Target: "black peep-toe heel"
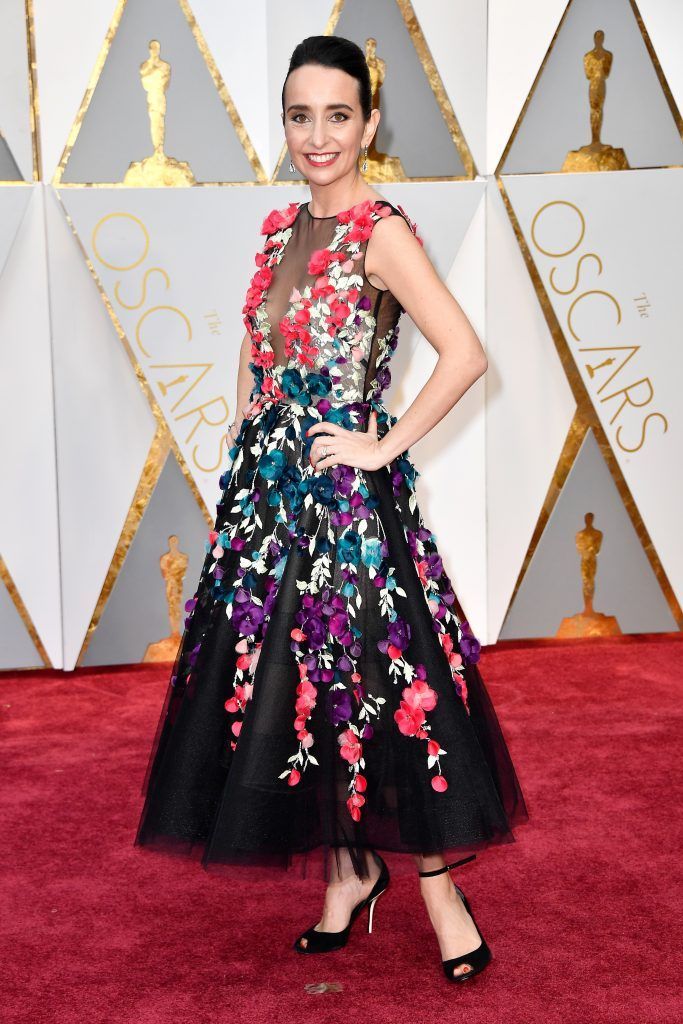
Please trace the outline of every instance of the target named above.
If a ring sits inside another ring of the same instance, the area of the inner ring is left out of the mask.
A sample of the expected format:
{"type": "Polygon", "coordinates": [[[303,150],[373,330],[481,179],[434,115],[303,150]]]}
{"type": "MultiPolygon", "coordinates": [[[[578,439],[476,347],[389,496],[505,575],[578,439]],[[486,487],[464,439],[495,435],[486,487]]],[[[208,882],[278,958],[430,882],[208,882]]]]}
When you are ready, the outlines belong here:
{"type": "Polygon", "coordinates": [[[298,952],[304,954],[330,952],[343,948],[347,943],[353,923],[363,910],[368,906],[368,933],[372,932],[373,915],[375,902],[388,887],[389,883],[389,872],[386,864],[380,856],[373,851],[373,855],[380,864],[380,873],[370,893],[353,908],[348,925],[340,931],[330,932],[318,930],[313,926],[299,936],[292,947],[298,952]],[[307,941],[307,945],[303,947],[299,944],[304,937],[307,941]]]}
{"type": "MultiPolygon", "coordinates": [[[[482,971],[492,959],[492,953],[488,945],[480,932],[466,896],[457,884],[453,882],[455,888],[467,911],[471,916],[480,939],[480,944],[473,950],[469,952],[442,962],[444,972],[449,981],[456,982],[462,982],[472,978],[482,971]],[[455,968],[466,964],[470,968],[457,975],[453,973],[455,968]]],[[[463,859],[431,871],[419,872],[420,877],[434,876],[448,871],[460,865],[475,859],[476,853],[463,859]]]]}

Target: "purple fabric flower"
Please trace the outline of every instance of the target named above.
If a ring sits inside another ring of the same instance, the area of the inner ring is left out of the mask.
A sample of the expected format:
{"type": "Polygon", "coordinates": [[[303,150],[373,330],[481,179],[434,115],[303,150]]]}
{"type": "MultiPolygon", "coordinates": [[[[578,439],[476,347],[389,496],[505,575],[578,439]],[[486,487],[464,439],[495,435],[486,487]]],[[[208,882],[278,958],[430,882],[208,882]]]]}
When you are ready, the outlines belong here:
{"type": "Polygon", "coordinates": [[[352,636],[349,629],[348,614],[344,611],[338,611],[331,616],[329,620],[329,629],[330,635],[337,638],[342,645],[347,646],[351,642],[352,636]]]}
{"type": "Polygon", "coordinates": [[[336,484],[335,491],[338,494],[347,497],[351,495],[355,477],[355,472],[350,466],[343,464],[339,464],[330,468],[329,474],[334,479],[336,484]]]}
{"type": "Polygon", "coordinates": [[[462,655],[464,664],[472,664],[478,662],[480,657],[481,644],[474,635],[467,621],[462,621],[460,627],[462,635],[460,641],[460,651],[462,655]]]}
{"type": "Polygon", "coordinates": [[[383,366],[378,371],[376,375],[377,383],[380,391],[384,391],[388,389],[391,383],[391,374],[388,366],[383,366]]]}
{"type": "Polygon", "coordinates": [[[331,723],[336,726],[342,723],[350,720],[352,712],[352,705],[351,696],[348,690],[344,689],[336,689],[327,691],[326,700],[326,709],[328,718],[331,723]]]}
{"type": "Polygon", "coordinates": [[[264,618],[264,608],[253,601],[251,593],[242,586],[236,590],[233,606],[232,620],[237,631],[244,636],[254,635],[264,618]]]}
{"type": "Polygon", "coordinates": [[[407,646],[411,635],[411,631],[409,623],[398,615],[396,619],[388,624],[387,634],[390,642],[400,650],[404,650],[407,646]]]}
{"type": "Polygon", "coordinates": [[[433,554],[430,554],[427,560],[427,569],[426,571],[429,578],[437,580],[443,574],[443,567],[441,557],[437,552],[433,554]]]}
{"type": "Polygon", "coordinates": [[[350,525],[353,521],[353,515],[349,512],[345,512],[334,510],[330,516],[331,525],[344,527],[350,525]]]}

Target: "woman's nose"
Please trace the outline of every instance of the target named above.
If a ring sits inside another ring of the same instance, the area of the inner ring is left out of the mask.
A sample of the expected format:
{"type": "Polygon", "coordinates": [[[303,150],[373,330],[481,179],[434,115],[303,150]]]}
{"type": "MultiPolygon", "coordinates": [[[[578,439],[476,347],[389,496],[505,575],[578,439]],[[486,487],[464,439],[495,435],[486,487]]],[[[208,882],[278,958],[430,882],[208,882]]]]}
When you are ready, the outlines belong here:
{"type": "Polygon", "coordinates": [[[326,139],[326,124],[324,120],[314,120],[311,135],[311,144],[322,152],[326,139]]]}

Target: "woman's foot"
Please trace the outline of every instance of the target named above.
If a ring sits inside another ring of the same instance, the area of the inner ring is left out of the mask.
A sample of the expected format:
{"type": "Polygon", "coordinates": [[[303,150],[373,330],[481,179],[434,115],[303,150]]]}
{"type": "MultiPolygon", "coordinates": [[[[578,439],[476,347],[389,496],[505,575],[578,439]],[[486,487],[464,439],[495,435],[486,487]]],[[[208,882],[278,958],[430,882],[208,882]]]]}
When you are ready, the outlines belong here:
{"type": "MultiPolygon", "coordinates": [[[[442,960],[447,960],[472,951],[479,946],[481,939],[474,923],[457,892],[448,872],[442,874],[419,879],[421,892],[440,947],[442,960]]],[[[453,976],[465,974],[472,970],[472,965],[464,963],[453,968],[453,976]]]]}
{"type": "MultiPolygon", "coordinates": [[[[326,890],[322,918],[314,927],[315,931],[336,932],[341,931],[348,925],[353,908],[369,895],[380,874],[380,864],[369,854],[366,859],[370,877],[362,880],[353,872],[341,878],[334,875],[326,890]]],[[[302,948],[307,948],[308,940],[303,937],[299,941],[302,948]]]]}

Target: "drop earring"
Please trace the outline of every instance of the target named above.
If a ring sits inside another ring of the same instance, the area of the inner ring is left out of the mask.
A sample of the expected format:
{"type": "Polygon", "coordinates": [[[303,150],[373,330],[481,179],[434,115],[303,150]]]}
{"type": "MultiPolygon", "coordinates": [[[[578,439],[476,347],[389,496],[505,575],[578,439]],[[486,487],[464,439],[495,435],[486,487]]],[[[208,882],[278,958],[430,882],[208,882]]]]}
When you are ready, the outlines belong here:
{"type": "Polygon", "coordinates": [[[361,168],[361,169],[364,174],[367,170],[367,146],[365,146],[364,149],[363,158],[363,162],[361,168]]]}
{"type": "Polygon", "coordinates": [[[290,173],[294,173],[295,172],[295,168],[291,159],[290,160],[289,167],[290,173]]]}

